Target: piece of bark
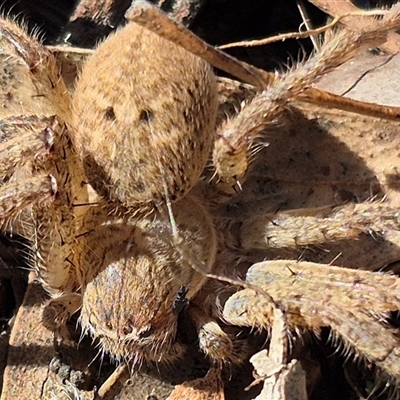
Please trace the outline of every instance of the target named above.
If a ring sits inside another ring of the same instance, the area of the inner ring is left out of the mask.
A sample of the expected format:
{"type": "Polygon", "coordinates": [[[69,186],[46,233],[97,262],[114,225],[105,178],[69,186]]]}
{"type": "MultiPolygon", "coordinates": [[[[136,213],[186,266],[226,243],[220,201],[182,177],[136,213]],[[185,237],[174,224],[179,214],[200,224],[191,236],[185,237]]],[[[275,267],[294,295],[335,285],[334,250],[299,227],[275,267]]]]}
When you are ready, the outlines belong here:
{"type": "MultiPolygon", "coordinates": [[[[36,275],[32,272],[30,276],[28,287],[23,302],[16,315],[9,341],[7,363],[3,378],[3,385],[0,400],[23,399],[40,400],[47,399],[68,400],[72,398],[78,398],[82,400],[94,400],[94,392],[79,390],[75,385],[75,381],[79,380],[79,371],[72,371],[70,367],[58,361],[60,356],[54,345],[54,334],[45,328],[42,323],[42,314],[43,304],[46,299],[46,294],[43,288],[36,280],[36,275]],[[55,368],[55,360],[60,365],[55,368]]],[[[68,361],[68,355],[66,351],[62,356],[68,361]]]]}
{"type": "Polygon", "coordinates": [[[4,375],[4,381],[1,399],[40,399],[44,393],[44,386],[51,384],[49,369],[50,362],[56,355],[53,345],[53,336],[51,332],[45,329],[41,323],[41,305],[44,301],[45,295],[41,286],[31,278],[25,297],[24,301],[17,314],[10,338],[7,365],[4,375]]]}

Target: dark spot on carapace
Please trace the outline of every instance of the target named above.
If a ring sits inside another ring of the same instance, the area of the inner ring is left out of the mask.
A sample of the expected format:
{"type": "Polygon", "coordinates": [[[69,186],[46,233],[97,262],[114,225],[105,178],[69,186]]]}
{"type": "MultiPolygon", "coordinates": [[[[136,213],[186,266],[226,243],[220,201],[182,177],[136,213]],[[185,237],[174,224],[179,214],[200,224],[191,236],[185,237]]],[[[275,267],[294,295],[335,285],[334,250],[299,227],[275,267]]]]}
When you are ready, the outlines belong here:
{"type": "Polygon", "coordinates": [[[192,119],[191,116],[190,112],[189,112],[186,110],[183,111],[183,116],[186,124],[188,125],[190,124],[192,119]]]}
{"type": "Polygon", "coordinates": [[[150,122],[153,120],[154,116],[153,112],[147,109],[142,109],[139,115],[139,120],[145,122],[149,123],[150,122]]]}
{"type": "Polygon", "coordinates": [[[188,144],[191,150],[194,152],[195,148],[195,142],[192,140],[188,140],[188,144]]]}
{"type": "Polygon", "coordinates": [[[138,180],[133,183],[132,184],[133,189],[134,187],[135,192],[139,193],[143,193],[145,191],[146,187],[145,183],[142,181],[141,181],[138,180]]]}
{"type": "Polygon", "coordinates": [[[105,111],[105,118],[112,121],[116,119],[116,114],[115,116],[114,108],[112,106],[108,106],[105,111]]]}
{"type": "Polygon", "coordinates": [[[113,326],[110,321],[106,321],[105,326],[106,324],[107,329],[112,330],[113,328],[113,326]]]}
{"type": "Polygon", "coordinates": [[[119,202],[114,195],[109,189],[115,187],[115,183],[110,177],[102,166],[98,164],[95,158],[91,155],[85,155],[83,159],[83,164],[85,173],[89,183],[98,194],[113,201],[115,204],[119,202]]]}

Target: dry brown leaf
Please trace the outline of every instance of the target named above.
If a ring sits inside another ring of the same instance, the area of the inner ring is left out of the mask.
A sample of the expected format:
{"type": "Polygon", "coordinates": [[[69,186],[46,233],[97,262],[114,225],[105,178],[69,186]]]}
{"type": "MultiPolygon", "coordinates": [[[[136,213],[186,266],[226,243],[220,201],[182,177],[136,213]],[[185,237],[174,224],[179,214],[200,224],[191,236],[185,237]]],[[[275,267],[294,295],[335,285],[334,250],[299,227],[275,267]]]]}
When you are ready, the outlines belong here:
{"type": "Polygon", "coordinates": [[[212,367],[204,378],[200,378],[192,381],[189,381],[177,386],[170,395],[167,400],[225,400],[224,392],[224,388],[220,369],[212,367]]]}

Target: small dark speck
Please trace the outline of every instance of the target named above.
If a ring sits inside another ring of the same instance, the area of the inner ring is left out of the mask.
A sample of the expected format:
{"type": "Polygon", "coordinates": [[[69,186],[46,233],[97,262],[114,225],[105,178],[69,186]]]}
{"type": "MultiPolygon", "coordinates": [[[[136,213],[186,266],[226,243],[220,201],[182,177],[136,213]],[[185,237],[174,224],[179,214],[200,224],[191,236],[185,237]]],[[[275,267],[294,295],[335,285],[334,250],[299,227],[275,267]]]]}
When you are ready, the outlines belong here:
{"type": "Polygon", "coordinates": [[[188,292],[188,290],[183,286],[181,286],[173,303],[172,307],[172,311],[174,315],[179,315],[183,309],[187,307],[190,303],[186,296],[188,292]]]}
{"type": "Polygon", "coordinates": [[[345,190],[339,190],[337,193],[337,195],[341,202],[348,202],[353,201],[353,202],[357,200],[356,196],[352,192],[345,190]]]}
{"type": "Polygon", "coordinates": [[[154,116],[152,112],[149,110],[144,109],[140,111],[139,119],[140,121],[149,122],[151,122],[154,116]]]}
{"type": "Polygon", "coordinates": [[[133,332],[133,329],[131,324],[129,323],[123,328],[123,332],[126,336],[127,335],[133,332]]]}
{"type": "Polygon", "coordinates": [[[376,47],[368,49],[369,53],[374,56],[381,56],[385,54],[379,47],[376,47]]]}
{"type": "Polygon", "coordinates": [[[116,116],[114,110],[112,106],[110,106],[106,108],[105,112],[105,116],[107,120],[115,120],[116,118],[116,116]]]}
{"type": "Polygon", "coordinates": [[[107,329],[112,330],[113,328],[113,326],[111,322],[109,321],[108,320],[105,324],[107,328],[107,329]]]}
{"type": "Polygon", "coordinates": [[[325,176],[329,176],[331,171],[329,166],[321,166],[320,171],[321,169],[321,173],[325,176]]]}

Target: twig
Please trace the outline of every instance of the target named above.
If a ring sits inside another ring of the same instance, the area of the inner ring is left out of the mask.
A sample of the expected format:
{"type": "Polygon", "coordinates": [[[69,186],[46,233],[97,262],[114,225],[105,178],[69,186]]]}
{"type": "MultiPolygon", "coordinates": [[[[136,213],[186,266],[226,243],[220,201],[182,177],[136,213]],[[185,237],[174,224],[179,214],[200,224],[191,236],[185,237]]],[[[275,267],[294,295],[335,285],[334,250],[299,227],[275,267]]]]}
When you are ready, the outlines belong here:
{"type": "MultiPolygon", "coordinates": [[[[311,31],[312,29],[311,25],[310,24],[310,20],[307,14],[307,12],[302,1],[303,0],[296,0],[296,4],[300,14],[303,20],[303,23],[307,31],[311,31]]],[[[317,35],[313,34],[310,35],[310,40],[311,40],[315,50],[318,51],[320,48],[320,44],[319,44],[317,35]]]]}
{"type": "Polygon", "coordinates": [[[127,368],[126,364],[120,364],[103,384],[99,389],[96,394],[96,398],[99,399],[103,399],[107,398],[109,394],[113,391],[114,386],[126,372],[127,368]]]}
{"type": "Polygon", "coordinates": [[[224,49],[238,47],[252,47],[265,45],[279,41],[284,41],[290,39],[299,39],[306,38],[321,34],[328,30],[333,28],[341,21],[345,18],[350,16],[357,15],[383,15],[384,11],[377,13],[376,11],[372,12],[367,11],[363,12],[360,12],[353,13],[347,13],[336,17],[329,23],[321,27],[314,29],[301,32],[291,32],[257,40],[245,41],[241,41],[218,46],[219,49],[224,49]]]}

